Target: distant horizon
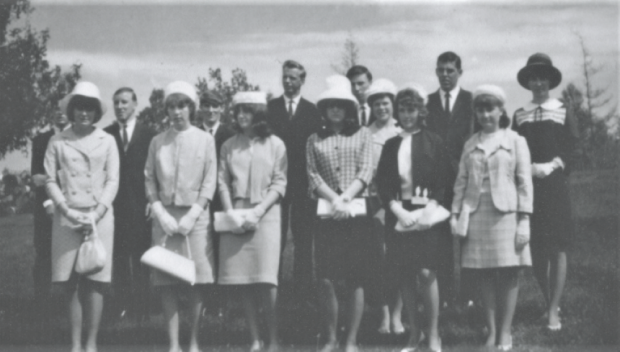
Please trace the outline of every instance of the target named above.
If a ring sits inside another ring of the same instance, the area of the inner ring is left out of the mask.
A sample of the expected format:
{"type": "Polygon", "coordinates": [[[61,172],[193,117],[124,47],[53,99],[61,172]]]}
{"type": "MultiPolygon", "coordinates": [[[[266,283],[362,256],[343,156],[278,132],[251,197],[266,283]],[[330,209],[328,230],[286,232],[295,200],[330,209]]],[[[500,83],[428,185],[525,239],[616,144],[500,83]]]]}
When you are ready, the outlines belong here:
{"type": "MultiPolygon", "coordinates": [[[[551,92],[557,98],[568,83],[582,84],[582,56],[576,32],[581,34],[594,62],[603,65],[605,72],[595,77],[595,83],[616,97],[618,90],[618,4],[608,2],[594,3],[545,1],[504,3],[458,2],[435,4],[420,1],[408,4],[365,1],[309,4],[303,6],[266,3],[255,5],[224,5],[218,2],[199,5],[112,4],[70,5],[63,1],[40,0],[31,2],[35,10],[28,20],[36,30],[50,29],[47,61],[66,70],[74,63],[82,62],[82,78],[96,83],[110,106],[112,93],[120,86],[131,86],[136,90],[139,102],[138,111],[148,106],[148,99],[153,88],[162,87],[171,81],[180,79],[195,83],[198,77],[208,77],[208,68],[220,68],[227,81],[233,68],[246,70],[249,82],[276,96],[282,94],[280,79],[281,62],[294,58],[306,67],[308,76],[301,95],[313,102],[325,87],[325,78],[334,73],[330,65],[339,63],[345,40],[350,35],[360,48],[360,63],[366,65],[376,78],[389,78],[398,86],[414,81],[422,84],[430,94],[438,88],[434,70],[436,57],[442,52],[452,49],[462,57],[464,73],[459,83],[468,91],[480,84],[490,83],[502,86],[507,94],[507,109],[510,114],[530,99],[530,93],[517,84],[516,74],[532,53],[541,52],[549,54],[564,76],[561,86],[551,92]]],[[[0,161],[0,169],[29,170],[29,159],[13,151],[0,161]]],[[[115,120],[111,108],[97,126],[104,127],[115,120]]]]}

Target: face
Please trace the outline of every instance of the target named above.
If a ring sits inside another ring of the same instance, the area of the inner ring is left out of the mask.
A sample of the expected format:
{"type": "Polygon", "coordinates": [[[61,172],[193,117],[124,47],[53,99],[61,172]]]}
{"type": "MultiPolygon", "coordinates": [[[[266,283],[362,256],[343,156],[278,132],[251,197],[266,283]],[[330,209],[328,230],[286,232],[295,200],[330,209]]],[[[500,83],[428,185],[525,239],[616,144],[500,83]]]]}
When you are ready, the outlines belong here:
{"type": "Polygon", "coordinates": [[[365,93],[371,83],[367,75],[364,73],[353,77],[351,80],[352,90],[353,93],[361,104],[365,102],[365,93]]]}
{"type": "Polygon", "coordinates": [[[528,81],[528,85],[530,89],[534,95],[547,94],[548,94],[550,87],[550,82],[548,78],[543,77],[531,76],[528,81]]]}
{"type": "Polygon", "coordinates": [[[80,105],[76,104],[73,111],[74,120],[73,122],[73,126],[77,126],[79,128],[91,127],[94,124],[97,112],[96,113],[96,109],[91,106],[84,105],[80,105]]]}
{"type": "Polygon", "coordinates": [[[242,105],[240,107],[236,117],[237,122],[240,128],[244,131],[248,130],[252,128],[253,118],[254,117],[252,111],[242,105]]]}
{"type": "Polygon", "coordinates": [[[304,79],[301,77],[302,71],[296,68],[283,68],[282,82],[285,94],[288,96],[296,96],[300,91],[301,87],[304,83],[304,79]]]}
{"type": "Polygon", "coordinates": [[[202,118],[204,122],[211,126],[217,123],[220,119],[223,112],[223,106],[220,104],[211,102],[205,103],[200,105],[200,108],[198,112],[202,118]]]}
{"type": "Polygon", "coordinates": [[[474,107],[474,111],[476,115],[477,120],[485,132],[493,132],[499,130],[499,124],[503,111],[500,107],[494,104],[476,104],[474,107]]]}
{"type": "Polygon", "coordinates": [[[69,123],[68,117],[60,110],[62,109],[55,109],[53,117],[53,121],[54,125],[62,129],[63,128],[69,123]]]}
{"type": "Polygon", "coordinates": [[[418,121],[419,113],[418,109],[412,106],[400,104],[398,106],[398,116],[401,126],[406,132],[410,132],[415,131],[418,127],[418,121]]]}
{"type": "Polygon", "coordinates": [[[327,104],[326,111],[327,119],[331,124],[336,125],[343,125],[346,115],[346,109],[343,105],[336,102],[330,102],[327,104]]]}
{"type": "Polygon", "coordinates": [[[436,74],[438,78],[441,89],[446,92],[450,91],[455,88],[462,73],[462,70],[458,69],[455,62],[438,62],[436,69],[436,74]]]}
{"type": "Polygon", "coordinates": [[[382,122],[386,122],[393,117],[393,110],[392,103],[389,97],[385,96],[379,99],[375,99],[371,107],[373,114],[378,121],[382,122]]]}
{"type": "Polygon", "coordinates": [[[134,114],[137,104],[133,99],[132,93],[128,92],[121,92],[113,97],[114,110],[116,118],[120,122],[126,122],[134,114]]]}
{"type": "Polygon", "coordinates": [[[167,114],[174,128],[179,131],[187,129],[190,125],[190,109],[189,105],[183,102],[179,102],[176,106],[167,106],[167,114]]]}

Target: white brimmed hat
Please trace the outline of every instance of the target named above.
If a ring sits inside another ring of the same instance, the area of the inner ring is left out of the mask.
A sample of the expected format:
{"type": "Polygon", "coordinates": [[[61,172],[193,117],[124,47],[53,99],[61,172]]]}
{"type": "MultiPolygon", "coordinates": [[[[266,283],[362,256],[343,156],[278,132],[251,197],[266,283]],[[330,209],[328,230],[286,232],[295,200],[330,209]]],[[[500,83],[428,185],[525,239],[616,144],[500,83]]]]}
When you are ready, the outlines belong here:
{"type": "Polygon", "coordinates": [[[240,104],[258,104],[267,105],[267,96],[265,92],[255,91],[243,91],[241,92],[237,92],[233,97],[233,106],[240,104]]]}
{"type": "Polygon", "coordinates": [[[198,104],[198,97],[196,89],[193,85],[187,82],[183,81],[174,81],[167,85],[164,91],[164,103],[168,97],[173,94],[182,94],[186,96],[192,100],[196,104],[198,104]]]}
{"type": "Polygon", "coordinates": [[[107,108],[104,102],[102,101],[99,89],[96,85],[90,82],[85,81],[81,81],[76,84],[71,93],[65,96],[60,102],[60,106],[63,113],[68,114],[67,109],[69,103],[74,96],[79,95],[84,97],[97,99],[100,105],[101,113],[102,117],[105,113],[107,108]]]}
{"type": "Polygon", "coordinates": [[[407,83],[400,89],[399,93],[401,91],[407,90],[411,90],[417,93],[423,100],[424,105],[426,105],[428,101],[428,94],[426,90],[421,84],[413,82],[409,82],[411,83],[407,83]]]}
{"type": "Polygon", "coordinates": [[[319,95],[317,103],[317,106],[323,104],[321,103],[327,100],[342,100],[353,103],[356,108],[358,103],[358,102],[354,95],[352,94],[351,89],[351,84],[348,78],[344,76],[340,75],[334,75],[327,78],[326,81],[328,89],[319,95]]]}
{"type": "Polygon", "coordinates": [[[387,79],[380,78],[373,81],[365,93],[365,98],[367,102],[371,96],[379,94],[389,94],[394,98],[397,92],[397,89],[393,82],[387,79]]]}
{"type": "Polygon", "coordinates": [[[475,100],[478,96],[483,95],[489,95],[494,97],[501,101],[502,104],[505,104],[506,100],[506,96],[504,90],[500,87],[495,85],[485,84],[486,85],[481,85],[476,88],[473,93],[473,99],[475,100]]]}

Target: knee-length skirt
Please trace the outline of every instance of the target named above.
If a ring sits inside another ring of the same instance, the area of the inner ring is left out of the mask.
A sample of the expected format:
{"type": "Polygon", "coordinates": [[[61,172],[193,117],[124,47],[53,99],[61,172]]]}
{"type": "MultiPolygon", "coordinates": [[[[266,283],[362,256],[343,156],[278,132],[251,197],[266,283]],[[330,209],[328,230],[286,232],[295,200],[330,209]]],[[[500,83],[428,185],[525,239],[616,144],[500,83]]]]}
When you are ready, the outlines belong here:
{"type": "Polygon", "coordinates": [[[470,214],[469,225],[467,236],[462,243],[462,268],[477,268],[475,269],[520,266],[531,266],[531,257],[529,245],[525,246],[522,250],[517,251],[515,241],[517,225],[517,212],[504,213],[498,210],[493,203],[491,193],[482,193],[476,210],[470,214]]]}
{"type": "MultiPolygon", "coordinates": [[[[165,248],[189,258],[185,241],[189,241],[189,246],[191,254],[191,258],[194,262],[196,267],[196,283],[201,284],[214,283],[213,269],[214,251],[211,236],[208,235],[210,218],[208,209],[205,209],[198,218],[194,226],[187,236],[177,234],[166,238],[165,248]]],[[[179,284],[183,282],[160,271],[151,269],[151,280],[154,286],[179,284]]],[[[152,227],[152,246],[161,245],[166,235],[158,220],[154,219],[152,227]]],[[[186,207],[166,206],[165,210],[178,221],[190,210],[190,207],[186,207]]]]}

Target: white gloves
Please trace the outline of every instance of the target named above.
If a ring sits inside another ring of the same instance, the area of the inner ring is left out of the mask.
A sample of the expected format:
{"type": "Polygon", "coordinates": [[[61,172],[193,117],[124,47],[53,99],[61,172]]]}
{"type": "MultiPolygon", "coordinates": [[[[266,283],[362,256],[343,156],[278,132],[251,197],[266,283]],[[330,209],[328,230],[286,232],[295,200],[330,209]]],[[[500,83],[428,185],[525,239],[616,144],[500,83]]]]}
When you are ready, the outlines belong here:
{"type": "Polygon", "coordinates": [[[252,211],[246,214],[244,222],[242,226],[246,231],[251,231],[256,230],[258,223],[262,217],[265,213],[265,211],[262,206],[258,205],[252,209],[252,211]]]}
{"type": "Polygon", "coordinates": [[[418,220],[411,216],[411,213],[406,210],[402,207],[401,203],[396,201],[392,201],[390,204],[390,208],[391,210],[396,216],[398,220],[404,228],[405,227],[409,227],[413,225],[413,224],[418,220]]]}
{"type": "Polygon", "coordinates": [[[550,175],[555,169],[560,168],[564,168],[564,163],[559,157],[555,157],[551,162],[543,163],[532,163],[532,176],[538,178],[544,178],[550,175]]]}
{"type": "Polygon", "coordinates": [[[36,174],[32,176],[33,183],[38,187],[41,187],[45,185],[47,178],[47,176],[43,174],[36,174]]]}
{"type": "Polygon", "coordinates": [[[347,206],[348,202],[342,195],[335,198],[332,202],[332,218],[336,220],[341,220],[349,218],[350,216],[351,215],[347,206]]]}
{"type": "Polygon", "coordinates": [[[52,200],[50,199],[49,199],[44,202],[43,203],[43,207],[44,207],[46,212],[49,216],[53,216],[55,212],[55,206],[52,200]]]}
{"type": "Polygon", "coordinates": [[[192,204],[190,210],[180,219],[178,227],[178,232],[185,236],[187,236],[191,230],[194,226],[198,218],[204,210],[204,208],[197,204],[192,204]]]}
{"type": "Polygon", "coordinates": [[[517,228],[515,240],[515,246],[517,251],[521,251],[530,240],[530,222],[529,215],[525,214],[519,214],[518,217],[517,228]]]}
{"type": "Polygon", "coordinates": [[[161,201],[156,201],[151,205],[151,209],[153,213],[159,222],[162,228],[167,235],[171,235],[175,233],[179,232],[179,226],[177,222],[165,209],[161,201]]]}
{"type": "Polygon", "coordinates": [[[452,214],[450,220],[451,233],[456,236],[457,236],[458,231],[457,230],[458,222],[458,218],[457,214],[452,214]]]}
{"type": "Polygon", "coordinates": [[[236,210],[231,208],[232,209],[227,210],[226,212],[233,220],[237,226],[237,229],[232,231],[233,234],[241,234],[245,232],[243,226],[245,222],[245,220],[243,216],[237,211],[236,210]]]}

